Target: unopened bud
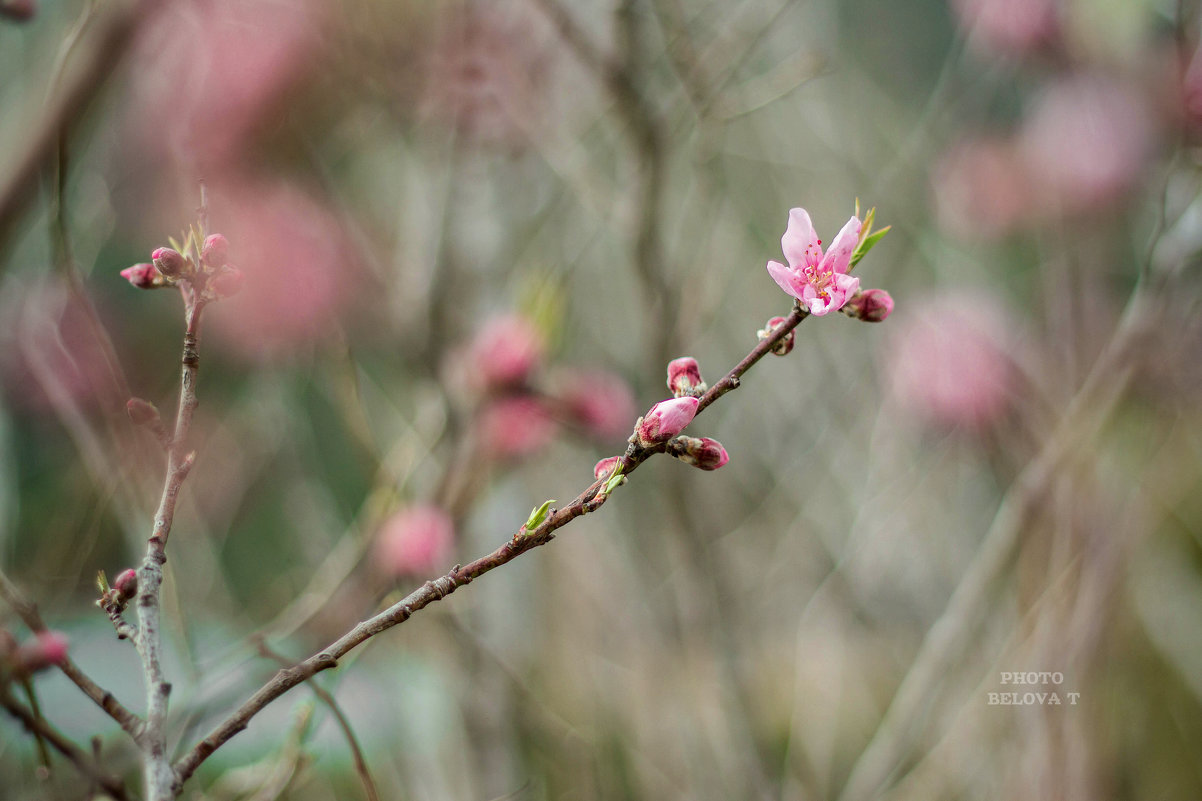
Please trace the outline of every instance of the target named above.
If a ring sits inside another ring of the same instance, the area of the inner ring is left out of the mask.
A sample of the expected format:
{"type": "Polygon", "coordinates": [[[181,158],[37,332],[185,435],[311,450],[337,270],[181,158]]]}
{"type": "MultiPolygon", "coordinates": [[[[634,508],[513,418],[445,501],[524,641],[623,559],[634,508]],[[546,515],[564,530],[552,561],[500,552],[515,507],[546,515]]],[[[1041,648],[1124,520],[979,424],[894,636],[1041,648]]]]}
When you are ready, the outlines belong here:
{"type": "Polygon", "coordinates": [[[662,401],[654,405],[641,420],[636,429],[636,436],[639,443],[644,446],[648,446],[660,443],[677,436],[691,422],[697,411],[699,403],[698,399],[691,396],[662,401]]]}
{"type": "Polygon", "coordinates": [[[704,470],[715,470],[726,464],[729,460],[728,454],[719,441],[706,437],[699,438],[685,437],[678,437],[670,443],[668,453],[686,463],[704,470]]]}
{"type": "Polygon", "coordinates": [[[137,594],[137,573],[135,569],[131,568],[125,570],[116,577],[112,583],[111,588],[116,591],[117,596],[120,601],[126,602],[134,598],[137,594]]]}
{"type": "Polygon", "coordinates": [[[890,315],[894,306],[893,300],[887,291],[880,289],[870,289],[860,292],[848,301],[843,310],[848,316],[868,322],[882,322],[890,315]]]}
{"type": "Polygon", "coordinates": [[[152,252],[152,261],[160,273],[169,278],[179,277],[184,271],[187,261],[181,253],[169,247],[161,247],[152,252]]]}
{"type": "Polygon", "coordinates": [[[165,284],[163,277],[155,266],[149,263],[138,263],[121,271],[120,275],[128,281],[133,286],[140,289],[150,289],[157,288],[165,284]]]}
{"type": "Polygon", "coordinates": [[[667,386],[677,399],[686,396],[703,394],[707,388],[705,383],[702,379],[697,361],[691,357],[683,357],[672,360],[667,367],[667,386]]]}
{"type": "Polygon", "coordinates": [[[140,398],[132,397],[127,401],[126,408],[127,414],[132,422],[136,425],[142,426],[151,425],[160,420],[160,416],[158,411],[154,404],[140,398]]]}
{"type": "Polygon", "coordinates": [[[68,651],[68,640],[62,633],[51,631],[44,631],[37,634],[34,639],[21,645],[17,650],[14,659],[16,671],[25,674],[30,674],[51,666],[61,664],[66,660],[68,651]]]}
{"type": "Polygon", "coordinates": [[[595,478],[600,479],[610,475],[621,460],[621,456],[613,456],[601,460],[597,462],[594,468],[594,474],[595,478]]]}
{"type": "MultiPolygon", "coordinates": [[[[772,351],[773,355],[783,356],[787,355],[794,347],[796,336],[795,330],[791,330],[781,340],[777,342],[772,351]]],[[[780,326],[786,322],[786,318],[777,316],[772,318],[766,323],[765,328],[758,331],[757,335],[760,340],[765,340],[773,336],[775,330],[780,326]]]]}
{"type": "Polygon", "coordinates": [[[213,278],[212,285],[214,292],[220,297],[227,298],[237,294],[243,286],[244,278],[242,271],[234,267],[228,267],[213,278]]]}
{"type": "Polygon", "coordinates": [[[203,244],[201,254],[204,263],[211,269],[218,269],[226,265],[228,257],[228,242],[222,234],[216,233],[206,237],[203,244]]]}

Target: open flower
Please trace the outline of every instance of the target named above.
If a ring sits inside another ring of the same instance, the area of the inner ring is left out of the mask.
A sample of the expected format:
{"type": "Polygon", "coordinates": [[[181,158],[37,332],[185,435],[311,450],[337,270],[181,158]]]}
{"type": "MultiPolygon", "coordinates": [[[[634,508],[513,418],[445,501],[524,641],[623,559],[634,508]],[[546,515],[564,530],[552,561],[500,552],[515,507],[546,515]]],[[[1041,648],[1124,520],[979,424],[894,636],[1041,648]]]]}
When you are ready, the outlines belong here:
{"type": "Polygon", "coordinates": [[[790,210],[787,229],[781,240],[783,252],[788,262],[788,267],[775,261],[768,261],[767,269],[771,276],[786,293],[800,300],[812,315],[821,316],[841,308],[859,289],[859,279],[846,274],[859,239],[861,221],[855,216],[851,217],[836,237],[825,254],[815,233],[808,213],[802,208],[794,208],[790,210]]]}

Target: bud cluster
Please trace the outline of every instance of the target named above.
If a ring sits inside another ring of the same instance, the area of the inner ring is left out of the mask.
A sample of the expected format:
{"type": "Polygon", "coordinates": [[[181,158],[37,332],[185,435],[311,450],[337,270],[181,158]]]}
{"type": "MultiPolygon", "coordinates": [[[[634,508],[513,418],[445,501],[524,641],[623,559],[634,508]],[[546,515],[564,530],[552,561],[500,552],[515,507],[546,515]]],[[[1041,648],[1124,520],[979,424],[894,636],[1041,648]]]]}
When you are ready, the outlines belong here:
{"type": "MultiPolygon", "coordinates": [[[[643,448],[661,447],[667,453],[691,465],[707,470],[714,470],[726,464],[729,458],[723,446],[715,440],[708,438],[696,438],[679,436],[691,422],[700,408],[699,397],[707,391],[697,361],[689,356],[670,361],[667,372],[667,384],[675,397],[657,403],[637,421],[635,429],[629,440],[631,444],[643,448]]],[[[612,457],[597,462],[593,474],[599,479],[611,474],[620,462],[620,457],[612,457]]]]}
{"type": "Polygon", "coordinates": [[[68,648],[68,641],[64,634],[53,631],[38,632],[32,639],[20,644],[8,630],[0,629],[0,683],[13,679],[23,679],[50,666],[63,664],[67,658],[68,648]]]}
{"type": "Polygon", "coordinates": [[[151,254],[151,262],[136,264],[121,271],[121,275],[133,286],[140,289],[153,289],[176,285],[180,282],[186,282],[194,289],[204,293],[208,300],[230,297],[240,291],[243,281],[243,272],[228,263],[228,242],[221,233],[210,234],[201,241],[199,232],[191,228],[182,247],[158,247],[151,254]]]}
{"type": "Polygon", "coordinates": [[[123,611],[131,600],[137,596],[138,585],[137,570],[130,568],[123,571],[109,584],[101,571],[97,584],[102,596],[96,601],[96,605],[107,611],[119,613],[123,611]]]}

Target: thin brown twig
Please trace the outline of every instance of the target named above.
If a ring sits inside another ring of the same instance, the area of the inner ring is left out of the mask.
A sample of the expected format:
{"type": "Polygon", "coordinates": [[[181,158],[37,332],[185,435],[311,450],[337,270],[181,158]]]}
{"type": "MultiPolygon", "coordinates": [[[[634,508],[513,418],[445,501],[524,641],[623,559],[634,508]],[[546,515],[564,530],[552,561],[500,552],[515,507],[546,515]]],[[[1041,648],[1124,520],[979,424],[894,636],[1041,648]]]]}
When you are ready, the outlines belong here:
{"type": "Polygon", "coordinates": [[[0,688],[0,705],[22,724],[32,734],[55,749],[71,762],[79,771],[101,787],[110,795],[119,801],[129,801],[122,780],[104,774],[96,763],[81,749],[61,734],[42,718],[20,703],[10,694],[7,688],[0,688]]]}
{"type": "MultiPolygon", "coordinates": [[[[108,691],[102,688],[78,667],[71,659],[67,658],[59,665],[59,669],[105,712],[119,724],[124,731],[132,737],[138,738],[143,722],[138,716],[130,711],[108,691]]],[[[46,632],[48,628],[34,604],[26,599],[7,575],[0,569],[0,595],[16,613],[31,631],[37,633],[46,632]]]]}
{"type": "MultiPolygon", "coordinates": [[[[308,685],[315,695],[329,708],[348,743],[356,770],[364,786],[365,794],[369,801],[379,801],[379,795],[357,737],[344,713],[331,693],[326,690],[314,681],[308,680],[308,685]]],[[[294,664],[270,648],[264,639],[260,638],[258,645],[259,651],[262,655],[275,661],[286,669],[294,664]]]]}
{"type": "MultiPolygon", "coordinates": [[[[183,784],[210,755],[247,726],[253,717],[274,700],[319,672],[336,667],[340,658],[366,640],[407,620],[417,611],[443,598],[482,575],[553,539],[557,530],[575,519],[598,509],[609,497],[601,491],[609,479],[603,478],[595,481],[564,508],[553,509],[543,523],[524,534],[519,533],[495,551],[464,566],[458,565],[442,577],[429,581],[389,608],[356,626],[327,647],[298,664],[281,670],[223,722],[175,763],[175,793],[179,792],[183,784]]],[[[719,398],[738,387],[744,374],[809,315],[799,304],[795,304],[790,316],[699,399],[698,414],[719,398]]],[[[666,444],[647,447],[632,443],[621,459],[622,475],[628,475],[651,456],[666,449],[666,444]]]]}

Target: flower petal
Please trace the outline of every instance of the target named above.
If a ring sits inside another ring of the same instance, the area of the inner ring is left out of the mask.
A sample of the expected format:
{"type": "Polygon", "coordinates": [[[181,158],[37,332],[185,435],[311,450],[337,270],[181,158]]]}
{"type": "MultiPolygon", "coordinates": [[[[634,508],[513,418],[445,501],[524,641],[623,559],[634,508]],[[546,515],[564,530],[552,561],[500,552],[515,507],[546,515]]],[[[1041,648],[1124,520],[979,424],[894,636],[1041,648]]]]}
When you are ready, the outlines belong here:
{"type": "Polygon", "coordinates": [[[858,244],[862,223],[857,217],[853,216],[845,224],[831,244],[822,262],[821,273],[829,269],[835,273],[842,274],[847,272],[851,258],[858,244]]]}
{"type": "Polygon", "coordinates": [[[796,268],[802,265],[817,265],[822,259],[822,249],[807,212],[801,208],[794,208],[790,210],[787,229],[781,240],[782,250],[790,266],[796,268]]]}
{"type": "Polygon", "coordinates": [[[768,261],[767,266],[768,272],[782,290],[791,296],[800,299],[802,282],[794,271],[776,261],[768,261]]]}

